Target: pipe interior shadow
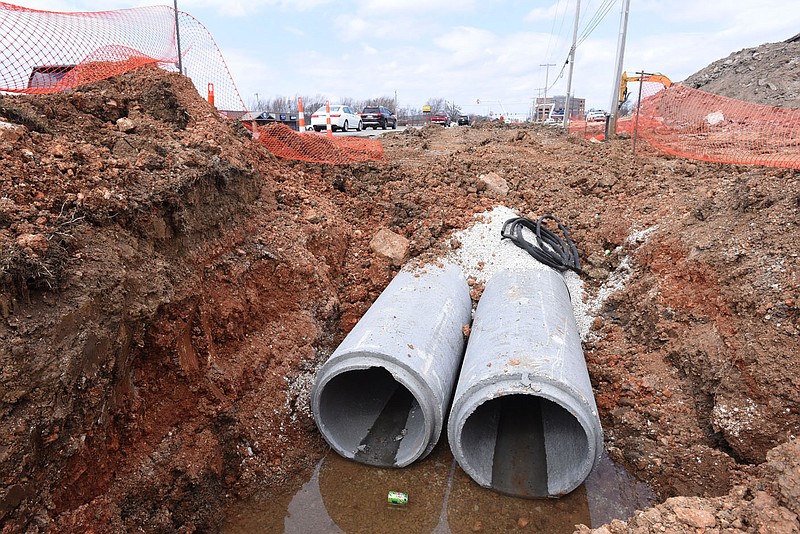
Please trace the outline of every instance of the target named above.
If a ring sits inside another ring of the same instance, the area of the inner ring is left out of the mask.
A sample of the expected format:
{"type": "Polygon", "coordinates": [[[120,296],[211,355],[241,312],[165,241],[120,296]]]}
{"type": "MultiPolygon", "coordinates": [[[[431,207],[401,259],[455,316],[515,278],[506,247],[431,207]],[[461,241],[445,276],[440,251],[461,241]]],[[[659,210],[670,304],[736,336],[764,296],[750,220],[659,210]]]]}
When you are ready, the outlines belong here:
{"type": "Polygon", "coordinates": [[[320,419],[324,421],[330,436],[344,449],[353,453],[350,458],[369,465],[381,466],[394,465],[399,452],[421,446],[424,438],[424,423],[418,400],[385,369],[380,367],[372,367],[367,369],[343,373],[331,379],[322,392],[320,400],[320,419]]]}
{"type": "Polygon", "coordinates": [[[574,477],[588,454],[588,438],[583,428],[574,416],[560,405],[547,399],[533,395],[512,394],[496,398],[481,404],[465,422],[462,434],[462,440],[464,453],[471,465],[491,469],[491,473],[484,473],[492,482],[492,487],[498,491],[511,495],[538,498],[551,496],[547,486],[558,487],[560,479],[574,477]]]}

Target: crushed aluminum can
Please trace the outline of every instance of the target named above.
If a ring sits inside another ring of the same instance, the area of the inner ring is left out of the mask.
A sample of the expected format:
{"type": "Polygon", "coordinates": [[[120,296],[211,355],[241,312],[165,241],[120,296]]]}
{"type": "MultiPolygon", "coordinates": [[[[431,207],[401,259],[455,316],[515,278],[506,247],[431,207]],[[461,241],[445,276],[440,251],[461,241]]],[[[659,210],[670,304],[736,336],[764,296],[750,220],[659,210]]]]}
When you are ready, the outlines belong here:
{"type": "Polygon", "coordinates": [[[388,491],[388,503],[392,505],[396,505],[400,506],[408,504],[408,494],[404,492],[394,491],[388,491]]]}

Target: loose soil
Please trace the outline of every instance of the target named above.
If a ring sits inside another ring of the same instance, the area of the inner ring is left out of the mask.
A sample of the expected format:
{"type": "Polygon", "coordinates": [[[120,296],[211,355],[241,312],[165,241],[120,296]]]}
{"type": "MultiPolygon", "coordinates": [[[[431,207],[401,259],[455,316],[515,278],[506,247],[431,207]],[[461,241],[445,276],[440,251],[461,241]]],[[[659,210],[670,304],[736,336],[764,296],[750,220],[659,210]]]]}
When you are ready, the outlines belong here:
{"type": "Polygon", "coordinates": [[[400,267],[371,249],[371,239],[384,228],[409,239],[408,261],[441,257],[459,244],[449,236],[472,223],[475,214],[503,204],[528,217],[552,213],[568,224],[585,266],[583,277],[588,300],[599,304],[584,346],[610,456],[659,493],[663,504],[599,529],[614,532],[716,528],[722,531],[798,531],[800,496],[800,281],[798,274],[800,175],[792,170],[699,163],[660,154],[640,144],[634,161],[627,139],[598,144],[538,126],[427,127],[386,134],[383,140],[387,161],[334,166],[278,160],[199,97],[188,79],[156,69],[143,69],[64,94],[30,97],[0,96],[0,136],[0,462],[0,522],[3,532],[214,531],[220,528],[228,505],[256,492],[269,496],[288,481],[308,475],[327,449],[308,411],[308,386],[315,370],[350,330],[400,267]],[[493,172],[509,187],[486,187],[480,177],[493,172]]]}

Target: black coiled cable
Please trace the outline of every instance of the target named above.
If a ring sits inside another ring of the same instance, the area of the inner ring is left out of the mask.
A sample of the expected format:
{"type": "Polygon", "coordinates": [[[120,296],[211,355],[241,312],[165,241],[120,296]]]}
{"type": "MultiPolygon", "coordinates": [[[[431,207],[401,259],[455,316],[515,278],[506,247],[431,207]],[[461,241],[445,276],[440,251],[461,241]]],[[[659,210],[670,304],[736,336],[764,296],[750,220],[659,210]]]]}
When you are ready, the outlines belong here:
{"type": "Polygon", "coordinates": [[[507,220],[504,224],[501,231],[502,239],[508,239],[527,252],[538,261],[561,272],[572,270],[580,275],[581,269],[579,254],[573,241],[569,236],[567,228],[553,215],[549,214],[539,217],[536,222],[524,217],[517,217],[507,220]],[[563,235],[563,239],[548,229],[543,223],[548,220],[554,221],[563,235]],[[527,241],[522,234],[523,227],[531,230],[535,235],[538,246],[527,241]]]}

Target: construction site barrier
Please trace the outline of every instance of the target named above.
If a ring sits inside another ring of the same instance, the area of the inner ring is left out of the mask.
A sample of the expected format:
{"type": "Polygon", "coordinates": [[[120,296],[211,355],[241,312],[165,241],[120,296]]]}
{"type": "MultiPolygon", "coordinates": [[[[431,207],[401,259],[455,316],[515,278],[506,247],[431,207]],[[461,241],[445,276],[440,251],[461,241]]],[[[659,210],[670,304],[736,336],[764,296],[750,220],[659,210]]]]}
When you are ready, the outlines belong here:
{"type": "Polygon", "coordinates": [[[305,134],[296,132],[284,124],[278,123],[270,123],[258,129],[258,141],[277,157],[303,161],[334,164],[344,164],[367,161],[384,161],[384,152],[382,144],[377,140],[343,136],[330,136],[310,132],[305,134]]]}
{"type": "MultiPolygon", "coordinates": [[[[241,117],[247,110],[218,46],[204,25],[190,15],[167,6],[157,6],[95,12],[54,12],[37,10],[0,2],[0,92],[23,94],[53,94],[105,79],[148,65],[157,65],[166,70],[176,72],[182,66],[182,73],[190,78],[199,94],[207,96],[209,103],[218,109],[222,115],[232,118],[241,117]],[[180,34],[181,55],[178,59],[177,34],[180,34]]],[[[278,156],[314,162],[340,164],[369,159],[383,160],[383,150],[379,140],[335,137],[321,150],[313,143],[307,147],[317,151],[305,153],[283,148],[287,146],[302,150],[304,142],[288,139],[284,132],[275,137],[268,131],[257,139],[278,156]]]]}
{"type": "MultiPolygon", "coordinates": [[[[709,93],[680,84],[674,85],[643,97],[639,106],[632,114],[617,120],[617,131],[646,141],[654,147],[668,154],[704,161],[734,164],[752,164],[775,167],[800,169],[800,110],[750,103],[709,93]]],[[[604,123],[587,123],[583,121],[573,121],[569,131],[590,138],[603,139],[604,123]]]]}

